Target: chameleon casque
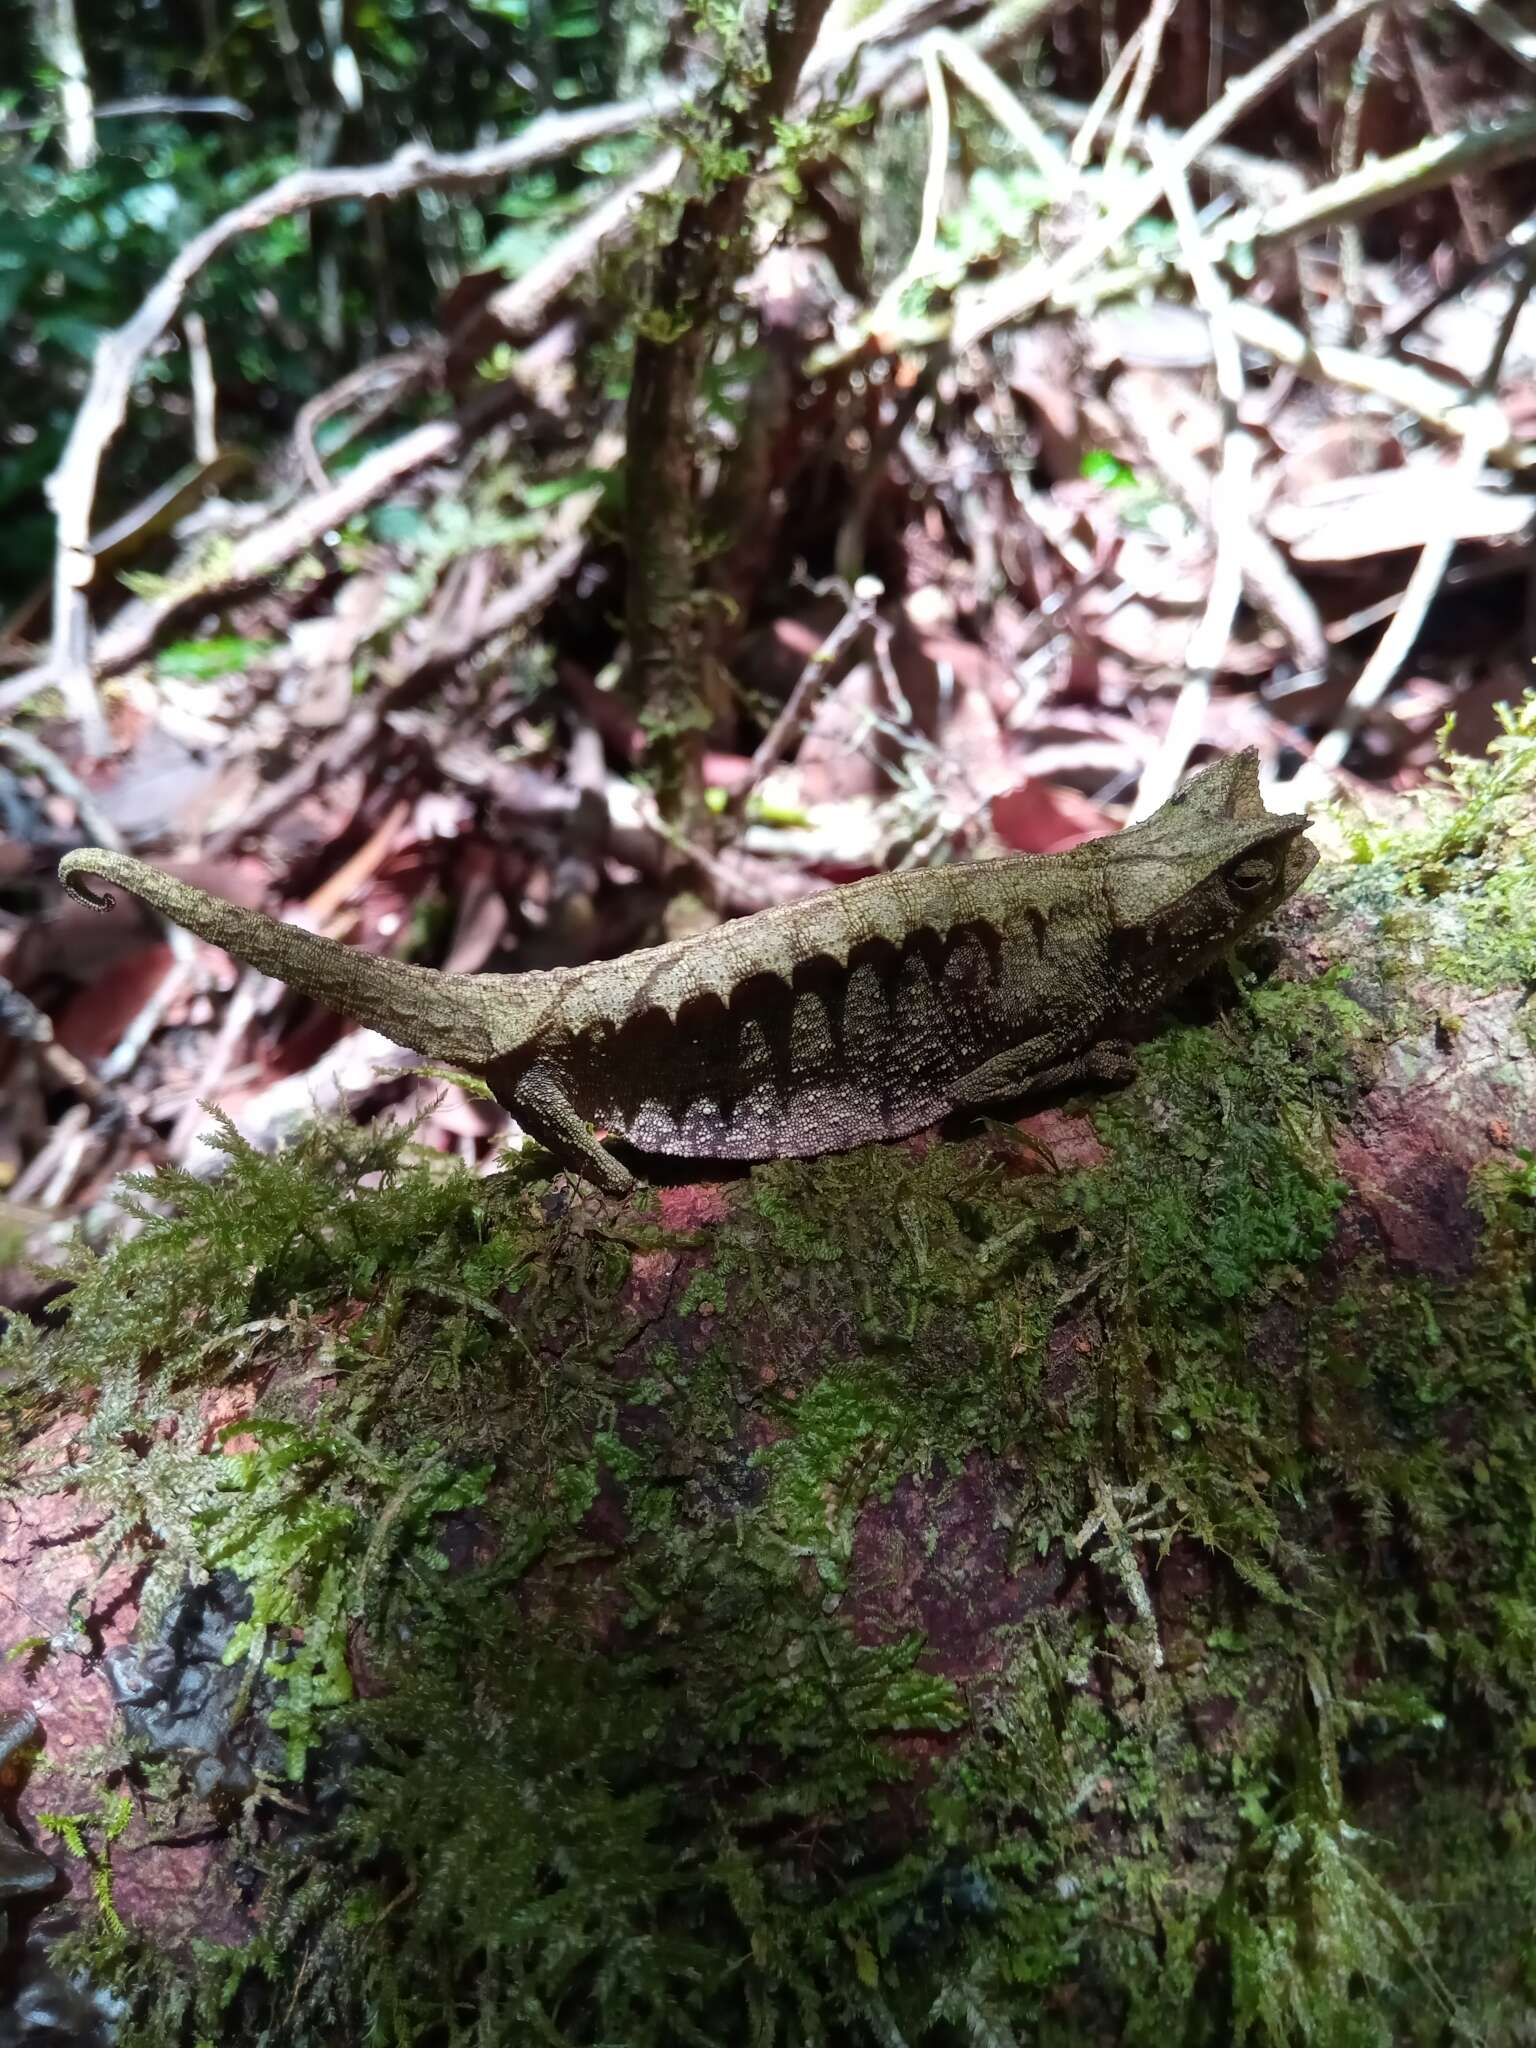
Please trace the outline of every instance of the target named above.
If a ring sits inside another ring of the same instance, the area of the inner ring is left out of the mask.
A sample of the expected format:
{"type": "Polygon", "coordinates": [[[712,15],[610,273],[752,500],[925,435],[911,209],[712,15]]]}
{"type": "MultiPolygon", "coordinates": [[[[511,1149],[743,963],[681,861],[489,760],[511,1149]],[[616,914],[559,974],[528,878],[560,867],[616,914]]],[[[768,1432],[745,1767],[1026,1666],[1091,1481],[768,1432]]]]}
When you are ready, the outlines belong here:
{"type": "Polygon", "coordinates": [[[377,957],[214,897],[126,854],[90,848],[69,852],[59,872],[75,896],[101,910],[113,904],[74,879],[94,874],[264,973],[414,1051],[479,1074],[522,1127],[570,1167],[613,1194],[631,1187],[633,1174],[597,1142],[592,1125],[651,1153],[748,1161],[811,1155],[909,1135],[958,1110],[1089,1079],[1123,1079],[1132,1071],[1126,1035],[1265,918],[1306,878],[1317,858],[1300,815],[1270,815],[1260,796],[1256,756],[1251,750],[1207,767],[1148,820],[1058,855],[1013,857],[870,878],[618,959],[523,973],[455,975],[377,957]]]}

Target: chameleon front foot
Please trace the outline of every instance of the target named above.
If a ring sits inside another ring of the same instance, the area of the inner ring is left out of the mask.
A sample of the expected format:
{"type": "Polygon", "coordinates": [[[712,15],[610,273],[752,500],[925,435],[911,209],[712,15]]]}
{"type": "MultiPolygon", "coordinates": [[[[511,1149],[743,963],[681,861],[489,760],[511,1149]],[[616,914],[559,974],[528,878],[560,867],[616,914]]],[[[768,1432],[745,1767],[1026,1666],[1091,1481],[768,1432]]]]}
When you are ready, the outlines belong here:
{"type": "Polygon", "coordinates": [[[1039,1038],[1001,1054],[962,1078],[954,1088],[955,1107],[978,1107],[987,1103],[1011,1100],[1085,1082],[1123,1083],[1134,1077],[1135,1063],[1129,1047],[1119,1040],[1103,1040],[1070,1057],[1052,1059],[1055,1047],[1049,1038],[1039,1038]]]}

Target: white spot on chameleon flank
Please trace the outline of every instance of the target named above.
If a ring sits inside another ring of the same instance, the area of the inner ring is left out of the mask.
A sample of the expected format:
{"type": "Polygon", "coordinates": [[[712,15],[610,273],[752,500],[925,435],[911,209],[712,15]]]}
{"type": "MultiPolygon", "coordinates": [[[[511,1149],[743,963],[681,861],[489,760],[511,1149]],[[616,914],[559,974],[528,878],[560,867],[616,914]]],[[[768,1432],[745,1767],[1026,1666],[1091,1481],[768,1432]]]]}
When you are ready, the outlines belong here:
{"type": "Polygon", "coordinates": [[[773,1073],[772,1051],[765,1028],[757,1018],[747,1017],[741,1024],[738,1036],[738,1071],[741,1082],[749,1094],[761,1084],[771,1084],[773,1073]]]}
{"type": "Polygon", "coordinates": [[[626,1133],[631,1142],[641,1149],[665,1152],[675,1146],[677,1135],[676,1120],[664,1102],[653,1098],[643,1102],[629,1120],[626,1133]]]}
{"type": "Polygon", "coordinates": [[[835,1049],[827,1007],[819,995],[803,991],[795,1000],[790,1024],[790,1066],[793,1086],[798,1091],[803,1081],[827,1073],[834,1063],[835,1049]]]}

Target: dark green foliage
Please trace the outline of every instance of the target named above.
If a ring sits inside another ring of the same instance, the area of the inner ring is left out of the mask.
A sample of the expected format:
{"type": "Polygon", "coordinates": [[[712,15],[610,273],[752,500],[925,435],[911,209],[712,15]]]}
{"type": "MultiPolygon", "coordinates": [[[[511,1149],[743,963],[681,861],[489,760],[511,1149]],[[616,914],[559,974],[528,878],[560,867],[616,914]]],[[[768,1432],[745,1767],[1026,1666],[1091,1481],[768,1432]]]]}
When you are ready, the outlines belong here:
{"type": "MultiPolygon", "coordinates": [[[[81,5],[79,30],[97,103],[162,94],[224,97],[250,109],[250,121],[213,113],[143,114],[102,120],[95,164],[71,171],[59,155],[52,76],[26,45],[27,10],[16,14],[22,52],[0,93],[0,114],[39,114],[37,129],[0,140],[0,331],[6,336],[6,444],[0,448],[0,500],[9,542],[0,574],[0,615],[47,571],[52,529],[40,491],[61,450],[99,335],[122,324],[193,235],[239,202],[305,164],[377,163],[426,134],[441,151],[462,150],[515,131],[541,110],[613,97],[633,42],[646,36],[649,9],[615,26],[593,0],[467,0],[462,10],[423,9],[410,0],[375,0],[346,10],[339,63],[322,8],[301,0],[290,9],[239,8],[218,17],[169,8],[81,5]],[[355,60],[360,105],[345,104],[336,83],[355,60]]],[[[199,279],[190,302],[205,316],[219,388],[221,434],[261,449],[329,379],[435,320],[437,296],[467,268],[525,267],[556,232],[576,191],[594,192],[626,159],[622,141],[473,200],[371,212],[355,202],[287,218],[235,242],[199,279]]],[[[191,459],[187,356],[174,337],[141,370],[135,404],[96,509],[101,527],[191,459]]]]}

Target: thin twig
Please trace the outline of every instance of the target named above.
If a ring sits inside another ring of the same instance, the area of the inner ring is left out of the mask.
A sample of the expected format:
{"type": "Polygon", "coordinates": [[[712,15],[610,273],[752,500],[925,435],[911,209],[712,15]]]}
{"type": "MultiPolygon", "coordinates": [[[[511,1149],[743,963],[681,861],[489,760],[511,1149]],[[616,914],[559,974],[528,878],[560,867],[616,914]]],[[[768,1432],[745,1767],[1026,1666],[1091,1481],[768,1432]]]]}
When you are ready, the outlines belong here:
{"type": "MultiPolygon", "coordinates": [[[[1314,341],[1272,311],[1245,299],[1231,304],[1230,317],[1239,339],[1310,379],[1380,398],[1440,433],[1460,439],[1470,423],[1466,389],[1422,367],[1314,341]]],[[[1529,458],[1528,446],[1519,442],[1506,418],[1501,435],[1488,458],[1522,468],[1529,458]]]]}
{"type": "Polygon", "coordinates": [[[1390,157],[1372,160],[1355,172],[1265,211],[1246,233],[1257,246],[1270,248],[1347,223],[1362,220],[1392,204],[1445,186],[1466,173],[1481,176],[1536,155],[1536,112],[1525,112],[1477,124],[1470,123],[1390,157]]]}
{"type": "Polygon", "coordinates": [[[863,571],[868,522],[889,464],[921,404],[929,397],[951,357],[942,343],[923,355],[916,374],[898,391],[889,416],[875,434],[841,522],[834,547],[834,570],[845,584],[852,584],[863,571]]]}
{"type": "Polygon", "coordinates": [[[1536,69],[1536,31],[1524,26],[1496,0],[1452,0],[1454,4],[1504,50],[1522,64],[1536,69]]]}
{"type": "MultiPolygon", "coordinates": [[[[1335,175],[1350,177],[1360,167],[1364,109],[1388,17],[1383,12],[1368,19],[1359,48],[1351,66],[1350,83],[1341,127],[1335,175]]],[[[1342,225],[1340,236],[1340,273],[1345,299],[1357,330],[1363,294],[1364,246],[1358,224],[1351,222],[1342,225]]]]}
{"type": "Polygon", "coordinates": [[[1499,247],[1484,260],[1469,267],[1458,266],[1451,280],[1418,301],[1395,312],[1383,321],[1379,346],[1399,347],[1406,338],[1443,307],[1497,273],[1536,242],[1536,214],[1532,214],[1514,228],[1499,247]]]}
{"type": "MultiPolygon", "coordinates": [[[[1432,138],[1443,139],[1458,132],[1460,108],[1457,97],[1447,89],[1444,72],[1429,50],[1418,22],[1394,17],[1393,26],[1424,111],[1425,122],[1432,138]]],[[[1502,228],[1492,225],[1499,207],[1489,192],[1464,175],[1451,177],[1451,190],[1462,224],[1462,239],[1475,260],[1487,257],[1502,228]]]]}
{"type": "Polygon", "coordinates": [[[98,343],[89,388],[47,489],[57,528],[52,676],[99,744],[104,731],[91,673],[88,598],[94,567],[89,544],[92,513],[102,460],[125,418],[134,380],[144,360],[173,320],[189,287],[204,268],[234,241],[283,219],[340,201],[393,199],[422,190],[470,192],[657,118],[681,103],[681,88],[668,88],[650,100],[540,115],[515,139],[479,150],[447,155],[413,144],[384,164],[296,171],[226,212],[188,242],[126,323],[98,343]]]}
{"type": "Polygon", "coordinates": [[[1205,245],[1187,175],[1153,130],[1147,136],[1153,167],[1164,179],[1183,254],[1198,299],[1209,321],[1223,432],[1221,463],[1211,497],[1216,554],[1206,607],[1188,643],[1186,658],[1189,674],[1180,691],[1162,748],[1143,773],[1132,813],[1132,821],[1149,816],[1172,796],[1202,735],[1215,677],[1233,628],[1244,582],[1245,537],[1252,527],[1251,492],[1258,454],[1254,437],[1241,425],[1240,410],[1246,389],[1240,347],[1231,323],[1229,299],[1205,245]]]}
{"type": "Polygon", "coordinates": [[[216,461],[219,453],[216,420],[216,386],[205,321],[200,313],[188,312],[183,323],[188,348],[193,409],[194,455],[199,464],[206,466],[216,461]]]}
{"type": "Polygon", "coordinates": [[[121,1034],[115,1046],[99,1063],[102,1079],[109,1081],[122,1080],[133,1070],[143,1050],[174,1002],[191,986],[195,978],[196,942],[191,934],[171,920],[160,919],[164,940],[172,955],[171,963],[148,998],[142,1003],[121,1034]]]}
{"type": "Polygon", "coordinates": [[[1319,785],[1341,765],[1358,728],[1390,687],[1415,643],[1443,579],[1456,543],[1456,526],[1465,493],[1476,481],[1503,422],[1496,408],[1482,405],[1469,409],[1473,416],[1456,460],[1450,465],[1442,504],[1443,529],[1425,544],[1404,591],[1398,610],[1362,670],[1331,729],[1318,741],[1309,764],[1297,780],[1319,785]]]}
{"type": "Polygon", "coordinates": [[[83,1100],[70,1106],[52,1129],[45,1144],[17,1176],[6,1196],[13,1205],[33,1203],[46,1210],[58,1209],[76,1179],[90,1139],[91,1107],[83,1100]]]}
{"type": "Polygon", "coordinates": [[[1314,789],[1341,766],[1356,731],[1390,686],[1413,647],[1447,571],[1456,542],[1458,518],[1465,495],[1476,482],[1498,436],[1508,428],[1494,397],[1515,323],[1536,278],[1529,264],[1518,282],[1478,386],[1475,402],[1466,409],[1471,417],[1443,501],[1443,528],[1423,549],[1403,593],[1400,606],[1358,678],[1333,727],[1321,738],[1296,782],[1314,789]]]}
{"type": "Polygon", "coordinates": [[[491,296],[476,319],[488,318],[514,339],[532,335],[556,299],[584,277],[591,277],[606,245],[616,242],[633,231],[640,201],[675,184],[682,167],[682,153],[675,148],[662,151],[650,164],[582,215],[536,263],[491,296]]]}
{"type": "Polygon", "coordinates": [[[845,607],[843,614],[805,663],[785,703],[753,755],[746,778],[729,799],[727,809],[731,816],[740,818],[763,781],[791,749],[840,662],[873,619],[882,587],[873,579],[861,578],[850,592],[844,587],[845,607]]]}
{"type": "MultiPolygon", "coordinates": [[[[97,105],[92,112],[95,121],[154,115],[206,114],[248,121],[253,118],[252,110],[242,102],[224,97],[189,97],[149,95],[97,105]]],[[[0,121],[0,135],[28,133],[61,125],[65,117],[56,113],[40,113],[31,116],[14,115],[0,121]]]]}
{"type": "MultiPolygon", "coordinates": [[[[1242,527],[1244,585],[1250,602],[1259,613],[1273,620],[1286,640],[1299,673],[1311,684],[1325,671],[1329,656],[1328,641],[1316,606],[1269,535],[1249,520],[1242,527]]],[[[1112,386],[1111,399],[1154,466],[1184,506],[1208,533],[1214,534],[1218,517],[1209,473],[1180,436],[1168,430],[1153,407],[1132,404],[1137,388],[1129,379],[1112,386]]],[[[1229,306],[1229,320],[1236,329],[1241,301],[1229,306]]]]}
{"type": "Polygon", "coordinates": [[[1002,130],[1029,156],[1054,200],[1061,204],[1074,188],[1075,182],[1069,162],[1023,101],[1005,84],[985,58],[949,30],[935,30],[928,39],[929,46],[936,50],[958,81],[989,111],[1002,130]]]}
{"type": "Polygon", "coordinates": [[[98,804],[90,789],[62,760],[56,753],[29,733],[14,726],[0,726],[0,747],[24,762],[69,800],[81,825],[96,844],[119,851],[123,843],[115,825],[98,804]]]}
{"type": "MultiPolygon", "coordinates": [[[[840,10],[837,24],[824,26],[803,68],[807,87],[834,83],[862,51],[872,44],[898,42],[934,16],[933,0],[886,0],[884,4],[847,27],[844,11],[840,10]]],[[[1057,0],[1024,0],[1037,10],[1057,4],[1057,0]]],[[[860,80],[860,92],[866,89],[860,80]]],[[[957,11],[953,5],[946,11],[957,11]]]]}
{"type": "MultiPolygon", "coordinates": [[[[0,977],[0,1032],[31,1046],[38,1061],[57,1083],[70,1089],[105,1120],[131,1134],[138,1141],[153,1141],[151,1134],[121,1098],[69,1050],[55,1040],[51,1019],[8,981],[0,977]]],[[[35,1187],[50,1169],[43,1168],[32,1179],[33,1168],[28,1168],[28,1185],[35,1187]]],[[[23,1199],[26,1190],[19,1180],[8,1193],[16,1199],[23,1199]]]]}
{"type": "Polygon", "coordinates": [[[330,479],[319,454],[315,438],[320,426],[361,400],[366,400],[339,446],[344,446],[362,432],[367,430],[430,374],[438,358],[437,349],[418,347],[380,357],[358,367],[309,400],[298,411],[292,433],[293,446],[312,489],[321,492],[329,491],[330,479]]]}
{"type": "Polygon", "coordinates": [[[1178,0],[1154,0],[1140,28],[1140,46],[1133,76],[1104,157],[1105,177],[1117,176],[1142,117],[1162,47],[1164,33],[1178,0]]]}
{"type": "Polygon", "coordinates": [[[898,294],[908,280],[922,275],[933,268],[937,254],[937,240],[948,174],[950,133],[949,101],[935,44],[931,38],[925,41],[921,51],[921,63],[928,95],[929,117],[929,151],[921,199],[919,225],[916,240],[906,267],[895,288],[898,294]]]}
{"type": "MultiPolygon", "coordinates": [[[[685,87],[666,86],[639,100],[565,114],[543,113],[516,139],[484,149],[445,157],[412,144],[385,164],[295,173],[222,215],[183,249],[128,322],[98,344],[90,384],[48,491],[56,522],[53,647],[49,661],[13,679],[0,709],[11,708],[45,687],[58,686],[92,749],[104,748],[108,737],[95,692],[95,675],[116,672],[93,661],[86,596],[92,573],[89,531],[101,464],[126,415],[132,384],[141,364],[171,321],[196,275],[231,242],[287,216],[343,199],[388,200],[422,190],[472,190],[600,140],[671,118],[686,100],[685,87]]],[[[806,92],[812,94],[837,77],[863,51],[907,32],[917,18],[932,13],[931,0],[887,0],[887,4],[840,35],[822,39],[805,68],[806,92]]],[[[244,113],[233,101],[188,102],[185,108],[244,113]]],[[[160,101],[125,104],[120,111],[156,111],[160,101]]],[[[1022,0],[1026,9],[1044,13],[1055,0],[1022,0]]],[[[124,668],[147,649],[129,632],[136,651],[115,665],[124,668]]],[[[911,60],[898,51],[896,68],[911,60]]]]}
{"type": "MultiPolygon", "coordinates": [[[[168,624],[193,603],[208,603],[253,585],[322,540],[329,530],[345,524],[409,475],[435,462],[450,462],[460,457],[486,425],[515,402],[516,393],[509,390],[493,390],[458,418],[430,421],[364,458],[323,493],[305,499],[235,542],[208,580],[196,580],[135,608],[101,637],[94,663],[97,676],[120,674],[148,653],[168,624]]],[[[61,679],[51,661],[0,683],[0,711],[7,710],[61,679]]]]}
{"type": "Polygon", "coordinates": [[[1070,149],[1070,161],[1078,171],[1087,166],[1100,127],[1117,98],[1138,58],[1146,34],[1146,23],[1143,19],[1122,47],[1097,94],[1082,116],[1070,149]]]}
{"type": "MultiPolygon", "coordinates": [[[[962,351],[1000,326],[1019,320],[1096,269],[1164,196],[1163,179],[1154,171],[1140,177],[1077,244],[1051,262],[1038,260],[980,290],[956,316],[955,344],[962,351]]],[[[1267,59],[1230,83],[1217,102],[1178,139],[1171,161],[1187,172],[1207,148],[1262,101],[1287,77],[1336,37],[1369,16],[1384,0],[1337,0],[1334,7],[1291,37],[1267,59]]]]}
{"type": "MultiPolygon", "coordinates": [[[[1276,197],[1310,190],[1309,180],[1299,167],[1215,140],[1202,147],[1197,167],[1224,181],[1255,203],[1271,203],[1276,197]]],[[[1081,103],[1024,86],[1021,90],[1042,119],[1067,131],[1080,132],[1092,110],[1081,103]]],[[[1139,128],[1131,139],[1132,146],[1145,155],[1144,139],[1139,128]]],[[[1171,140],[1177,145],[1179,131],[1167,128],[1171,140]]]]}

